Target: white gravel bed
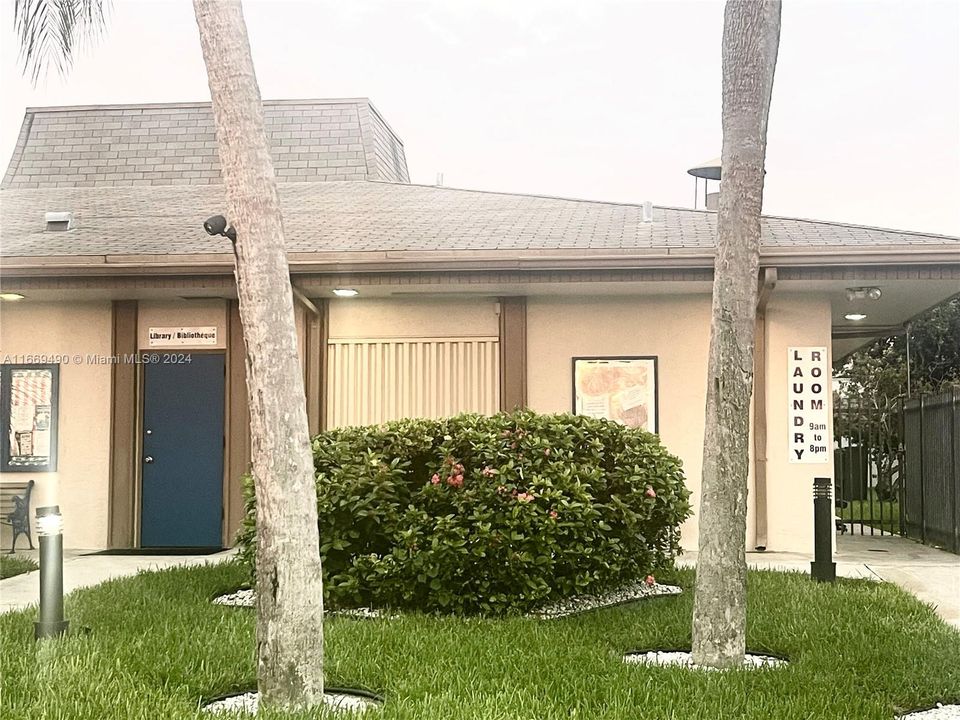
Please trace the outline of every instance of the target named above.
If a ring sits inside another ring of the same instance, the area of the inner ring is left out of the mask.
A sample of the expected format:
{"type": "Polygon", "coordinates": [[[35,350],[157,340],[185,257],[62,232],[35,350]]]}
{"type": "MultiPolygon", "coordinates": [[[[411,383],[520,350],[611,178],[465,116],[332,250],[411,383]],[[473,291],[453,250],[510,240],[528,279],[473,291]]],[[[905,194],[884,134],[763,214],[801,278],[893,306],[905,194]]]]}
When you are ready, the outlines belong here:
{"type": "Polygon", "coordinates": [[[253,589],[240,589],[235,592],[219,596],[213,599],[212,603],[232,607],[249,607],[251,608],[255,606],[255,594],[253,589]]]}
{"type": "Polygon", "coordinates": [[[915,720],[960,720],[960,705],[955,704],[949,705],[938,704],[936,707],[928,710],[913,712],[898,716],[900,718],[915,720]]]}
{"type": "MultiPolygon", "coordinates": [[[[253,589],[242,589],[233,593],[222,595],[213,599],[213,604],[235,607],[253,608],[255,604],[255,593],[253,589]]],[[[331,611],[325,614],[332,616],[346,617],[356,619],[366,619],[395,618],[399,615],[389,615],[380,610],[366,607],[331,611]]]]}
{"type": "MultiPolygon", "coordinates": [[[[681,666],[699,670],[717,670],[717,668],[694,665],[691,652],[677,651],[652,651],[639,653],[629,653],[623,657],[624,662],[638,664],[665,666],[681,666]]],[[[743,667],[748,669],[785,666],[787,661],[769,656],[750,654],[745,654],[743,667]]]]}
{"type": "MultiPolygon", "coordinates": [[[[341,711],[353,715],[381,708],[380,704],[373,699],[363,696],[334,692],[324,694],[324,703],[327,708],[337,711],[341,711]]],[[[255,691],[218,700],[204,707],[203,711],[215,714],[240,712],[250,714],[257,714],[259,705],[259,694],[255,691]]]]}
{"type": "MultiPolygon", "coordinates": [[[[530,617],[542,619],[557,619],[597,609],[615,606],[647,598],[680,594],[682,589],[676,586],[654,583],[649,585],[644,582],[639,582],[602,595],[583,595],[558,602],[530,613],[530,617]]],[[[214,604],[236,607],[254,607],[255,601],[254,589],[243,589],[213,599],[214,604]]],[[[400,616],[396,614],[389,614],[378,609],[364,607],[360,608],[331,611],[328,615],[360,619],[392,619],[400,616]]]]}
{"type": "Polygon", "coordinates": [[[555,619],[569,616],[592,610],[619,605],[643,599],[654,597],[681,594],[681,587],[656,583],[649,585],[644,582],[639,582],[599,596],[593,595],[578,596],[544,607],[531,615],[544,619],[555,619]]]}

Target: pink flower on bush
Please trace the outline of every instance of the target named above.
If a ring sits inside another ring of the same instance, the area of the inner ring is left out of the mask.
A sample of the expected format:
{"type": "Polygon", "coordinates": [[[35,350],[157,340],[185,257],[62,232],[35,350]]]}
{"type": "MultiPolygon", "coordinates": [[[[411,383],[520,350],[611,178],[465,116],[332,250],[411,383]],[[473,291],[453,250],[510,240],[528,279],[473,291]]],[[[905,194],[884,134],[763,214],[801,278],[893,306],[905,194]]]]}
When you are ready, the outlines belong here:
{"type": "Polygon", "coordinates": [[[483,477],[491,477],[495,475],[496,471],[492,468],[488,466],[485,466],[482,471],[483,477]]]}
{"type": "Polygon", "coordinates": [[[558,518],[558,514],[555,510],[551,510],[549,514],[550,517],[555,520],[558,518]]]}
{"type": "Polygon", "coordinates": [[[545,448],[544,451],[544,455],[546,456],[550,456],[551,452],[551,449],[549,448],[545,448]]]}
{"type": "Polygon", "coordinates": [[[647,586],[650,587],[654,586],[656,583],[654,576],[650,575],[646,576],[646,577],[644,581],[647,586]]]}
{"type": "Polygon", "coordinates": [[[432,477],[431,480],[431,484],[436,485],[440,484],[441,480],[439,474],[435,473],[432,477]]]}
{"type": "Polygon", "coordinates": [[[516,497],[519,502],[530,502],[536,497],[532,493],[528,493],[524,492],[525,493],[519,493],[516,497]]]}
{"type": "Polygon", "coordinates": [[[645,494],[647,497],[654,498],[657,496],[656,492],[653,488],[653,487],[648,485],[646,489],[645,494]]]}
{"type": "Polygon", "coordinates": [[[463,476],[459,474],[452,476],[448,478],[447,483],[451,486],[457,488],[462,488],[464,481],[463,476]]]}

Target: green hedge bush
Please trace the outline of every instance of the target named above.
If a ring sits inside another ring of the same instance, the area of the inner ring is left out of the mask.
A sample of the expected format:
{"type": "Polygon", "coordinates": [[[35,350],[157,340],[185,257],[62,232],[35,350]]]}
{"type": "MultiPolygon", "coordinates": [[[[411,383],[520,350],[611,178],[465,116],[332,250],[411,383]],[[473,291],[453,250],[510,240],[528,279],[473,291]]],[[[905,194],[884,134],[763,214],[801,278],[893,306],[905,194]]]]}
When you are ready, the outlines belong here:
{"type": "MultiPolygon", "coordinates": [[[[528,611],[540,605],[579,594],[605,591],[670,566],[678,549],[678,525],[691,513],[680,460],[666,451],[655,435],[607,421],[566,414],[544,415],[520,411],[489,416],[467,414],[443,420],[401,420],[378,426],[345,428],[325,432],[313,440],[317,479],[318,511],[326,602],[332,607],[372,606],[466,614],[499,614],[528,611]]],[[[241,557],[253,567],[255,548],[255,506],[251,483],[247,482],[247,513],[239,540],[241,557]]]]}

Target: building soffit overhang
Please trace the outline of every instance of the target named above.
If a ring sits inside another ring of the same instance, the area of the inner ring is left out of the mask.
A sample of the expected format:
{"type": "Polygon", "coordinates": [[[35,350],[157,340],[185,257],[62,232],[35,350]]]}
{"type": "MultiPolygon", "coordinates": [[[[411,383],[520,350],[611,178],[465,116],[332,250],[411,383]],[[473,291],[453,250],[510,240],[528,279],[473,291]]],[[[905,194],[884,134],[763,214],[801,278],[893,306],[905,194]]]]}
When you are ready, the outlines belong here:
{"type": "MultiPolygon", "coordinates": [[[[612,270],[713,268],[714,252],[702,249],[665,248],[642,250],[609,250],[585,252],[581,250],[469,251],[403,251],[292,253],[288,255],[291,274],[381,273],[471,271],[498,271],[612,270]]],[[[25,256],[0,258],[0,270],[5,277],[34,276],[112,275],[172,275],[233,274],[233,254],[215,254],[25,256]]],[[[816,247],[792,248],[768,248],[761,251],[761,267],[797,268],[890,265],[904,266],[942,264],[960,264],[960,249],[955,244],[939,246],[926,244],[859,248],[816,247]]]]}

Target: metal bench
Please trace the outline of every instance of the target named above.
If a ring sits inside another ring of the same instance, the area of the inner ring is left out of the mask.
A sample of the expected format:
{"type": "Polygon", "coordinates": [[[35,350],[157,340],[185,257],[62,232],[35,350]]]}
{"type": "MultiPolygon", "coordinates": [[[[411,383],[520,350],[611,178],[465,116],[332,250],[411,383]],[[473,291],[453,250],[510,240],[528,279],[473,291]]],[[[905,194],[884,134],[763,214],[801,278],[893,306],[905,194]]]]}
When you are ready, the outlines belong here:
{"type": "Polygon", "coordinates": [[[5,483],[0,486],[0,524],[11,525],[13,536],[10,554],[14,553],[17,539],[20,534],[26,534],[30,549],[34,549],[30,526],[30,498],[35,482],[31,479],[29,482],[17,483],[5,483]]]}

